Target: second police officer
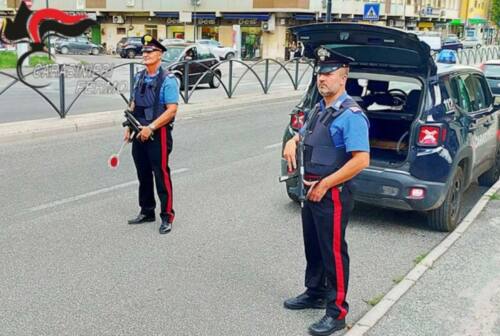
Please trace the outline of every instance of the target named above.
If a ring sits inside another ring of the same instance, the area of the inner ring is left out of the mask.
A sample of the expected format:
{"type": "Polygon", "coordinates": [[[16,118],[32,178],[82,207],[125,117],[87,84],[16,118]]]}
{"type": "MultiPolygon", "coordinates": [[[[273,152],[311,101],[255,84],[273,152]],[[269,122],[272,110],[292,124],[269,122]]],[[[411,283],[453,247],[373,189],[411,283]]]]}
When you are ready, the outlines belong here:
{"type": "Polygon", "coordinates": [[[304,143],[304,184],[308,193],[301,212],[306,262],[305,279],[306,290],[303,294],[285,301],[284,306],[289,309],[327,308],[323,318],[309,327],[309,332],[314,335],[329,335],[338,330],[345,328],[345,318],[349,308],[346,299],[349,276],[349,258],[345,234],[352,203],[352,197],[349,181],[369,165],[369,142],[368,133],[369,123],[361,108],[346,92],[345,87],[349,72],[349,64],[354,60],[328,48],[322,47],[315,49],[317,81],[317,88],[323,98],[306,117],[306,121],[299,133],[286,143],[283,155],[286,160],[290,171],[297,168],[296,156],[297,144],[302,136],[304,143]]]}
{"type": "MultiPolygon", "coordinates": [[[[136,168],[139,182],[139,200],[140,212],[137,217],[128,221],[129,224],[138,224],[155,221],[155,209],[156,205],[154,191],[154,186],[156,183],[156,189],[161,205],[160,213],[161,223],[159,230],[161,235],[171,231],[175,215],[173,207],[172,186],[169,164],[169,155],[172,150],[172,136],[173,122],[177,112],[179,91],[178,82],[173,74],[161,68],[161,58],[166,48],[149,34],[142,37],[143,50],[142,48],[144,69],[135,76],[133,96],[130,108],[136,118],[143,126],[140,133],[133,139],[132,154],[136,168]]],[[[129,139],[130,135],[127,127],[125,137],[129,139]]]]}

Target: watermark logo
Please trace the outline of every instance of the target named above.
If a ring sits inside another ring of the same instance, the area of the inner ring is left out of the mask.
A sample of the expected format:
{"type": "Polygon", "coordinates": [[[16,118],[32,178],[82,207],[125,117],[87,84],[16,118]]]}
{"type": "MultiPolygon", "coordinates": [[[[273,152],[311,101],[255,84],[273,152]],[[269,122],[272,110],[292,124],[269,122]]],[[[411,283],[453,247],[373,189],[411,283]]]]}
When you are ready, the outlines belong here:
{"type": "Polygon", "coordinates": [[[44,44],[45,39],[52,35],[60,35],[68,37],[75,37],[81,35],[90,27],[96,24],[95,20],[91,19],[86,15],[70,15],[58,9],[47,8],[34,11],[30,10],[25,2],[22,1],[13,22],[11,19],[4,19],[0,28],[0,39],[6,43],[29,43],[32,50],[30,50],[19,57],[16,68],[18,77],[20,81],[29,86],[39,88],[49,85],[42,85],[38,86],[27,83],[25,77],[22,72],[22,64],[29,56],[35,53],[44,53],[48,54],[44,44]]]}
{"type": "Polygon", "coordinates": [[[51,79],[59,79],[62,75],[66,79],[77,79],[75,90],[75,94],[100,95],[119,93],[123,94],[129,92],[129,82],[126,80],[112,80],[114,69],[114,64],[110,63],[93,63],[91,64],[49,64],[45,65],[39,64],[35,66],[33,73],[33,78],[38,80],[51,79]],[[101,81],[96,81],[96,79],[101,79],[101,81]]]}

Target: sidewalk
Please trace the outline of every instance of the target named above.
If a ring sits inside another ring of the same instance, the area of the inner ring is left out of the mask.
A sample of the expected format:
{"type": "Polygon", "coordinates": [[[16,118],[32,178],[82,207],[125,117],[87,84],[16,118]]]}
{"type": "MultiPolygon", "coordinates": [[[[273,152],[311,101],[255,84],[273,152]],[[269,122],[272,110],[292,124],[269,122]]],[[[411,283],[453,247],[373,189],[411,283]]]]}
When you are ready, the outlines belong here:
{"type": "MultiPolygon", "coordinates": [[[[57,131],[58,134],[75,132],[121,125],[124,120],[123,114],[123,110],[117,110],[75,115],[70,115],[63,119],[57,117],[45,119],[33,120],[16,122],[0,123],[0,143],[16,141],[16,140],[51,135],[57,131]]],[[[257,107],[255,113],[259,113],[259,105],[277,102],[298,102],[304,91],[284,90],[267,95],[263,94],[256,95],[256,94],[243,95],[229,99],[229,98],[218,99],[216,104],[207,102],[199,103],[180,104],[177,120],[188,119],[208,113],[215,113],[252,105],[257,107]]]]}
{"type": "MultiPolygon", "coordinates": [[[[361,320],[356,325],[347,335],[394,336],[487,336],[500,335],[500,181],[479,201],[477,206],[485,205],[483,210],[474,208],[469,215],[476,211],[478,215],[449,249],[438,259],[425,272],[403,296],[395,299],[391,309],[376,322],[373,312],[377,310],[386,310],[383,306],[390,302],[392,291],[361,320]],[[371,319],[375,324],[371,329],[362,325],[371,319]]],[[[450,236],[457,234],[463,229],[462,225],[450,236]]],[[[467,216],[462,223],[466,222],[471,216],[467,216]]],[[[400,282],[400,287],[409,287],[400,282]]],[[[428,257],[436,251],[432,250],[428,257]]],[[[422,263],[426,263],[425,258],[422,263]]]]}

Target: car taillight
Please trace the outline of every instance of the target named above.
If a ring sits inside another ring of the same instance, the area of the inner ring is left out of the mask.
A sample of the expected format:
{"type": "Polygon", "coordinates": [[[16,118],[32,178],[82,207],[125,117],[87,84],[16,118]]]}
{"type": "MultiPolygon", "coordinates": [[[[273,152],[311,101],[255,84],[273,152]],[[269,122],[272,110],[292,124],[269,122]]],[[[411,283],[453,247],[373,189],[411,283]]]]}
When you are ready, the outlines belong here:
{"type": "Polygon", "coordinates": [[[439,145],[440,141],[444,141],[445,135],[446,137],[446,132],[441,130],[442,129],[438,126],[425,125],[420,127],[418,138],[418,145],[425,147],[435,147],[439,145]]]}
{"type": "Polygon", "coordinates": [[[424,199],[425,197],[425,189],[416,187],[412,187],[409,191],[409,193],[408,197],[412,199],[424,199]]]}
{"type": "Polygon", "coordinates": [[[485,68],[485,64],[483,63],[479,65],[479,67],[483,72],[485,68]]]}
{"type": "Polygon", "coordinates": [[[305,114],[303,111],[299,111],[297,112],[292,114],[290,124],[292,128],[297,130],[298,129],[302,128],[302,127],[304,123],[304,118],[305,114]]]}

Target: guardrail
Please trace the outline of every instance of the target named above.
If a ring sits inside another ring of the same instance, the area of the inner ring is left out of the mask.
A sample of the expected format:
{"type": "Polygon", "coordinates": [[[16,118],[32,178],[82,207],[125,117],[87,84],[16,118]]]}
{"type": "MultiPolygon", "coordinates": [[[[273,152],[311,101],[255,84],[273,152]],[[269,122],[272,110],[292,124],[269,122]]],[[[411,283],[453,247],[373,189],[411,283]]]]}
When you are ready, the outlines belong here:
{"type": "MultiPolygon", "coordinates": [[[[314,68],[314,61],[309,59],[297,58],[284,62],[274,59],[266,58],[251,64],[232,59],[219,62],[210,68],[201,61],[184,61],[164,66],[164,69],[170,70],[175,74],[181,84],[180,96],[187,105],[198,87],[208,75],[219,82],[228,98],[233,97],[243,78],[254,75],[264,94],[268,93],[278,75],[283,72],[287,75],[294,90],[298,89],[306,73],[314,68]],[[201,67],[205,70],[195,83],[189,83],[190,69],[193,64],[201,67]],[[226,64],[229,66],[227,82],[222,78],[220,68],[226,64]],[[235,65],[240,65],[246,70],[239,76],[235,76],[235,65]],[[256,69],[264,66],[264,72],[262,76],[257,73],[256,69]],[[273,64],[279,67],[274,71],[270,68],[273,64]],[[305,69],[300,68],[305,65],[305,69]]],[[[54,103],[40,88],[27,85],[19,80],[19,78],[15,75],[0,71],[0,75],[8,77],[13,80],[0,91],[0,102],[3,94],[17,83],[21,83],[42,97],[58,114],[61,118],[65,118],[79,98],[84,94],[90,84],[82,88],[71,101],[67,104],[66,93],[66,81],[63,69],[65,65],[60,63],[58,80],[59,104],[54,103]]],[[[89,83],[102,80],[112,87],[115,93],[121,96],[125,104],[129,105],[129,99],[115,87],[115,84],[106,78],[106,74],[119,68],[129,66],[130,95],[132,94],[133,88],[134,76],[143,65],[138,62],[129,62],[117,65],[102,73],[89,70],[94,76],[89,83]]],[[[25,77],[33,76],[34,71],[30,71],[25,77]]]]}

